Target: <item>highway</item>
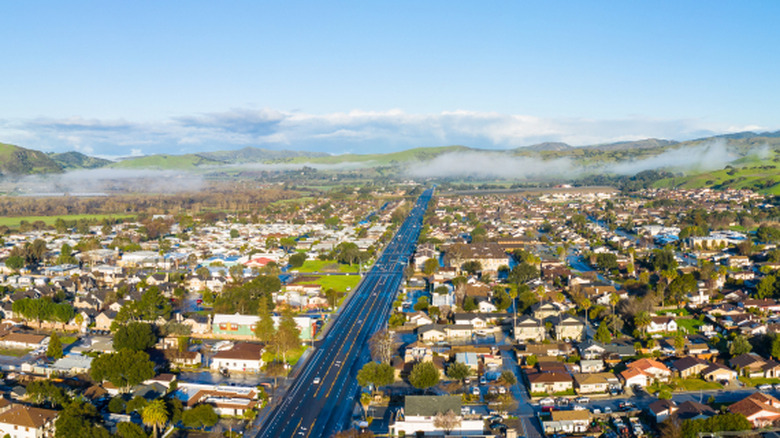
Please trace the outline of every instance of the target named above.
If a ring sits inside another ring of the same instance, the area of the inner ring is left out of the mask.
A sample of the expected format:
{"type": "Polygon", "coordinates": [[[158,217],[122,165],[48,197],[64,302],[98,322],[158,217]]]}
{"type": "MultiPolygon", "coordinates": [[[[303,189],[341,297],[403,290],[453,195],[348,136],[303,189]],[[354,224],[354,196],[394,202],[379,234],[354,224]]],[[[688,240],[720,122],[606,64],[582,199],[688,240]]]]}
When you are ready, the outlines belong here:
{"type": "Polygon", "coordinates": [[[371,270],[367,273],[314,353],[307,361],[284,398],[269,416],[256,436],[263,437],[329,437],[335,432],[348,427],[357,392],[356,374],[368,359],[368,339],[387,323],[394,300],[403,280],[403,271],[415,249],[422,224],[423,216],[434,191],[428,188],[418,199],[408,216],[371,270]]]}

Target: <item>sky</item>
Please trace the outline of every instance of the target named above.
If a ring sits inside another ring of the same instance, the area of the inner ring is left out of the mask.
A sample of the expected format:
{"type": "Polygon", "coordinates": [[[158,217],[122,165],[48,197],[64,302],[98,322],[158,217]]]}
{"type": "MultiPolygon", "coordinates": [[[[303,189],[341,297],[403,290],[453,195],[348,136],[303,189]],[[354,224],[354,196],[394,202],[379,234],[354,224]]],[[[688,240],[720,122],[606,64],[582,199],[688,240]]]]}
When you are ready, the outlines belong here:
{"type": "Polygon", "coordinates": [[[643,2],[597,1],[368,1],[179,1],[44,1],[4,2],[0,8],[0,52],[5,62],[0,74],[0,141],[51,152],[73,150],[109,157],[162,153],[182,153],[255,147],[341,153],[387,152],[419,147],[459,144],[486,149],[510,149],[547,141],[562,141],[575,146],[655,137],[682,140],[745,130],[768,131],[780,130],[780,89],[776,82],[780,59],[775,55],[780,39],[775,20],[780,14],[779,1],[665,1],[643,2]]]}

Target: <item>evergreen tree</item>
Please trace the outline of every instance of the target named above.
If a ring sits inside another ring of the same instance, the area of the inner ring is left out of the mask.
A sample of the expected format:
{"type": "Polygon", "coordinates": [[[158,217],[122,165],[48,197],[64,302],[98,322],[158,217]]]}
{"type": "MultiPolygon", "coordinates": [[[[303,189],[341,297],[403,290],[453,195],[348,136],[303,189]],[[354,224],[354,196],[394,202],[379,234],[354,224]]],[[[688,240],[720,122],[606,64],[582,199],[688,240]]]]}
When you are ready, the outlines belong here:
{"type": "Polygon", "coordinates": [[[262,342],[267,343],[271,341],[275,333],[274,324],[271,311],[268,303],[269,299],[265,296],[261,296],[258,306],[258,313],[259,319],[255,327],[255,336],[262,342]]]}
{"type": "Polygon", "coordinates": [[[47,350],[47,356],[54,359],[60,359],[63,355],[63,349],[61,341],[56,331],[54,331],[51,336],[47,350]]]}

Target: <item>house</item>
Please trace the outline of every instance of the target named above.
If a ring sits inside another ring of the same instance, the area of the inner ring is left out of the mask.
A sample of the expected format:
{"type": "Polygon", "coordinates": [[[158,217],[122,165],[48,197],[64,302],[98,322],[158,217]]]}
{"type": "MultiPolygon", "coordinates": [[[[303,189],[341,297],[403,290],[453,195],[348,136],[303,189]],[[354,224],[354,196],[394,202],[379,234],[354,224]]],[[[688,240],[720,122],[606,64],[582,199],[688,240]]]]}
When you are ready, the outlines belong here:
{"type": "Polygon", "coordinates": [[[666,316],[660,316],[658,317],[652,317],[650,323],[646,328],[646,332],[651,334],[654,333],[677,332],[678,326],[674,318],[666,316]]]}
{"type": "Polygon", "coordinates": [[[240,416],[257,406],[257,400],[258,394],[256,388],[251,386],[242,386],[222,385],[200,384],[185,382],[179,382],[174,393],[175,397],[182,401],[186,407],[191,408],[202,403],[212,405],[218,415],[240,416]]]}
{"type": "Polygon", "coordinates": [[[697,377],[704,370],[709,367],[709,362],[690,356],[687,356],[676,360],[672,363],[672,367],[675,369],[681,378],[697,377]]]}
{"type": "Polygon", "coordinates": [[[657,424],[659,424],[675,413],[677,410],[677,406],[675,402],[671,400],[663,399],[659,399],[649,405],[648,409],[655,419],[657,424]]]}
{"type": "Polygon", "coordinates": [[[417,337],[419,341],[431,343],[439,342],[443,341],[447,338],[447,334],[444,329],[444,326],[439,324],[429,324],[417,328],[417,337]]]}
{"type": "Polygon", "coordinates": [[[535,304],[531,306],[531,310],[533,317],[540,320],[544,320],[551,317],[556,317],[563,313],[563,309],[562,305],[556,302],[552,301],[543,301],[535,304]]]}
{"type": "Polygon", "coordinates": [[[450,324],[444,326],[444,330],[446,335],[448,339],[459,339],[470,338],[474,333],[474,327],[470,324],[450,324]]]}
{"type": "Polygon", "coordinates": [[[454,323],[457,325],[471,325],[475,329],[486,329],[488,326],[488,318],[478,314],[468,313],[456,313],[454,316],[454,323]]]}
{"type": "Polygon", "coordinates": [[[529,341],[542,342],[546,337],[546,327],[542,321],[531,316],[524,316],[518,320],[514,328],[515,341],[529,341]]]}
{"type": "Polygon", "coordinates": [[[483,243],[463,244],[457,243],[445,248],[445,255],[444,260],[450,266],[461,268],[466,262],[475,261],[480,263],[483,272],[497,272],[500,267],[509,264],[509,258],[506,252],[498,243],[487,242],[483,243]]]}
{"type": "Polygon", "coordinates": [[[419,327],[420,326],[431,324],[435,321],[431,318],[424,312],[418,311],[408,317],[409,322],[419,327]]]}
{"type": "Polygon", "coordinates": [[[211,369],[216,370],[242,371],[251,372],[259,372],[264,363],[262,359],[263,346],[259,344],[246,342],[235,343],[234,348],[216,353],[212,358],[211,369]]]}
{"type": "MultiPolygon", "coordinates": [[[[259,320],[259,317],[255,315],[242,315],[237,313],[232,315],[228,314],[214,314],[211,325],[212,332],[216,335],[225,335],[237,337],[245,339],[253,339],[255,326],[259,320]]],[[[300,331],[300,339],[306,341],[311,340],[316,334],[316,327],[315,320],[308,316],[299,316],[292,317],[300,331]]],[[[277,328],[281,320],[281,316],[272,316],[275,328],[277,328]]]]}
{"type": "Polygon", "coordinates": [[[579,340],[583,337],[585,329],[585,323],[577,317],[571,316],[565,316],[560,318],[558,322],[553,324],[557,340],[565,340],[569,339],[574,340],[579,340]]]}
{"type": "Polygon", "coordinates": [[[561,434],[579,434],[584,433],[588,430],[590,422],[590,412],[587,410],[574,410],[568,411],[559,410],[550,412],[549,420],[542,420],[542,427],[546,435],[561,434]]]}
{"type": "Polygon", "coordinates": [[[660,381],[664,382],[669,380],[671,377],[671,370],[662,363],[648,358],[645,358],[626,364],[628,370],[635,369],[645,374],[655,381],[660,381]]]}
{"type": "Polygon", "coordinates": [[[14,438],[41,438],[54,436],[54,423],[58,414],[57,411],[14,404],[8,404],[0,409],[0,434],[14,438]]]}
{"type": "Polygon", "coordinates": [[[580,368],[582,373],[597,373],[603,371],[605,367],[604,361],[600,359],[589,359],[591,360],[582,359],[580,362],[580,368]]]}
{"type": "Polygon", "coordinates": [[[738,377],[737,372],[723,365],[715,363],[710,363],[701,373],[702,378],[708,381],[724,381],[722,380],[731,381],[736,380],[738,377]]]}
{"type": "Polygon", "coordinates": [[[729,362],[730,366],[736,370],[749,377],[763,377],[764,373],[764,366],[767,364],[767,360],[755,353],[747,353],[731,358],[729,362]]]}
{"type": "Polygon", "coordinates": [[[620,373],[620,377],[626,387],[646,387],[650,382],[650,376],[639,370],[630,368],[625,370],[620,373]]]}
{"type": "Polygon", "coordinates": [[[445,414],[452,412],[461,420],[459,425],[451,431],[459,435],[482,435],[484,424],[480,417],[466,418],[462,416],[462,398],[457,395],[445,395],[443,396],[405,396],[404,407],[397,412],[395,418],[390,418],[389,431],[390,436],[406,435],[412,436],[442,435],[445,431],[434,426],[434,417],[445,414]]]}
{"type": "Polygon", "coordinates": [[[529,383],[529,392],[534,396],[545,395],[549,395],[573,391],[573,380],[570,374],[563,372],[539,372],[527,374],[527,378],[529,383]]]}
{"type": "Polygon", "coordinates": [[[419,341],[415,341],[407,346],[404,351],[404,362],[420,362],[431,361],[433,356],[433,352],[431,348],[425,344],[419,341]]]}
{"type": "Polygon", "coordinates": [[[601,358],[605,354],[606,350],[603,344],[592,340],[588,340],[579,344],[578,348],[580,355],[583,359],[592,359],[601,358]]]}
{"type": "Polygon", "coordinates": [[[609,389],[610,384],[606,377],[602,374],[608,374],[614,377],[611,373],[596,373],[588,374],[576,373],[573,374],[574,384],[574,388],[577,393],[582,395],[587,394],[597,394],[606,393],[609,389]]]}
{"type": "Polygon", "coordinates": [[[767,426],[780,419],[780,400],[768,394],[760,392],[756,392],[729,406],[728,410],[732,413],[736,413],[744,415],[755,427],[762,427],[767,426]]]}
{"type": "Polygon", "coordinates": [[[706,405],[693,401],[686,401],[678,404],[676,415],[682,420],[706,419],[711,417],[717,415],[717,411],[706,405]]]}
{"type": "Polygon", "coordinates": [[[111,326],[116,318],[118,312],[111,310],[106,310],[98,314],[95,318],[95,329],[98,330],[107,331],[111,330],[111,326]]]}
{"type": "Polygon", "coordinates": [[[476,353],[472,352],[460,352],[455,354],[455,362],[461,363],[467,366],[476,373],[479,367],[479,363],[478,358],[476,353]]]}
{"type": "Polygon", "coordinates": [[[0,345],[1,345],[7,348],[26,349],[32,349],[39,348],[47,344],[48,336],[42,335],[38,335],[27,333],[12,332],[0,337],[0,345]]]}

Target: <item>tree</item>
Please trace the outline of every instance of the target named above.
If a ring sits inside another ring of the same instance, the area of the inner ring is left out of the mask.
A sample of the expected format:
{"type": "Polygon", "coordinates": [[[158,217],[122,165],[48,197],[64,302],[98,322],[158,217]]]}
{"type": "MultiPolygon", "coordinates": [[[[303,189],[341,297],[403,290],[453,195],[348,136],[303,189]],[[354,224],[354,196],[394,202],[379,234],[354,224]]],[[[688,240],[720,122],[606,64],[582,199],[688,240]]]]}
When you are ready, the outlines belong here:
{"type": "Polygon", "coordinates": [[[462,270],[470,274],[470,275],[474,275],[478,272],[482,271],[482,266],[480,262],[476,260],[472,260],[465,262],[462,266],[462,270]]]}
{"type": "Polygon", "coordinates": [[[649,312],[644,311],[637,314],[634,318],[634,325],[636,329],[643,333],[645,332],[647,327],[649,326],[652,321],[652,318],[649,312]]]}
{"type": "Polygon", "coordinates": [[[467,378],[472,374],[472,369],[468,366],[460,362],[453,362],[447,369],[446,375],[450,378],[455,380],[462,381],[467,378]]]}
{"type": "Polygon", "coordinates": [[[532,354],[526,357],[525,360],[526,365],[533,367],[534,366],[538,363],[538,357],[532,354]]]}
{"type": "Polygon", "coordinates": [[[434,258],[427,258],[423,264],[422,271],[425,275],[430,276],[434,274],[438,270],[439,266],[439,261],[434,258]]]}
{"type": "Polygon", "coordinates": [[[461,425],[461,417],[453,412],[452,410],[449,410],[445,413],[438,413],[434,416],[433,423],[434,427],[438,429],[443,429],[448,436],[453,430],[461,425]]]}
{"type": "Polygon", "coordinates": [[[426,296],[420,296],[413,307],[414,311],[424,311],[428,309],[429,305],[428,297],[426,296]]]}
{"type": "Polygon", "coordinates": [[[678,265],[674,257],[674,253],[669,249],[664,249],[660,250],[654,250],[651,258],[651,262],[655,271],[658,272],[672,270],[676,270],[678,265]]]}
{"type": "Polygon", "coordinates": [[[472,312],[478,309],[478,307],[473,297],[469,296],[464,299],[463,305],[462,307],[465,312],[472,312]]]}
{"type": "Polygon", "coordinates": [[[747,353],[752,350],[752,346],[746,336],[742,335],[736,335],[732,341],[729,347],[729,352],[732,356],[732,357],[747,353]]]}
{"type": "Polygon", "coordinates": [[[117,425],[117,435],[122,438],[148,438],[147,434],[142,427],[134,423],[126,422],[122,422],[117,425]]]}
{"type": "Polygon", "coordinates": [[[499,379],[507,385],[513,385],[517,383],[517,379],[515,375],[512,371],[506,370],[502,372],[499,379]]]}
{"type": "Polygon", "coordinates": [[[153,430],[153,436],[158,437],[158,430],[164,427],[167,423],[169,414],[164,400],[160,399],[156,399],[150,403],[142,410],[141,415],[143,423],[147,426],[151,426],[153,430]]]}
{"type": "Polygon", "coordinates": [[[756,298],[761,299],[768,298],[774,296],[776,292],[776,277],[773,275],[768,275],[762,278],[757,287],[756,298]]]}
{"type": "Polygon", "coordinates": [[[125,413],[127,403],[125,401],[121,396],[116,396],[110,399],[108,404],[108,408],[111,413],[125,413]]]}
{"type": "Polygon", "coordinates": [[[186,427],[203,429],[214,426],[219,421],[219,417],[212,406],[207,404],[200,404],[193,408],[185,411],[182,413],[182,422],[186,427]]]}
{"type": "Polygon", "coordinates": [[[91,377],[97,381],[102,381],[107,380],[119,388],[126,389],[153,377],[154,375],[154,363],[150,361],[148,354],[142,351],[135,351],[125,349],[115,353],[103,354],[94,359],[91,366],[90,373],[91,377]]]}
{"type": "Polygon", "coordinates": [[[411,385],[418,389],[427,389],[438,384],[440,379],[440,373],[433,363],[428,361],[419,363],[414,366],[410,374],[409,379],[411,385]]]}
{"type": "Polygon", "coordinates": [[[589,298],[585,298],[581,303],[581,307],[583,308],[585,314],[586,324],[588,320],[588,310],[592,307],[592,303],[589,298]]]}
{"type": "Polygon", "coordinates": [[[599,269],[605,272],[613,270],[618,268],[617,255],[612,253],[600,253],[596,255],[596,263],[599,269]]]}
{"type": "Polygon", "coordinates": [[[378,363],[371,361],[363,366],[357,375],[357,379],[360,386],[366,387],[372,385],[377,388],[391,384],[395,379],[395,369],[390,365],[386,363],[378,363]]]}
{"type": "Polygon", "coordinates": [[[493,302],[496,307],[499,311],[503,311],[509,308],[512,303],[512,299],[505,290],[504,287],[497,287],[494,291],[493,298],[493,302]]]}
{"type": "Polygon", "coordinates": [[[301,346],[300,332],[293,318],[292,314],[289,310],[285,310],[282,314],[278,329],[272,338],[271,343],[272,347],[275,351],[277,356],[281,355],[284,363],[286,363],[286,357],[288,352],[301,346]]]}
{"type": "Polygon", "coordinates": [[[780,229],[771,226],[765,225],[761,225],[756,231],[756,238],[761,242],[770,243],[774,243],[780,241],[780,229]]]}
{"type": "Polygon", "coordinates": [[[94,406],[80,399],[75,399],[60,412],[55,421],[55,438],[109,438],[110,436],[107,430],[99,426],[94,426],[101,420],[94,406]]]}
{"type": "Polygon", "coordinates": [[[73,250],[71,246],[67,243],[63,243],[61,247],[60,254],[57,259],[56,264],[72,264],[76,263],[76,258],[72,254],[73,250]]]}
{"type": "Polygon", "coordinates": [[[17,271],[21,269],[25,266],[25,261],[23,257],[16,255],[12,255],[6,259],[5,264],[10,269],[17,271]]]}
{"type": "Polygon", "coordinates": [[[288,253],[295,249],[297,245],[297,243],[294,238],[286,237],[279,239],[279,244],[283,249],[284,251],[288,253]]]}
{"type": "Polygon", "coordinates": [[[53,331],[50,339],[49,344],[47,348],[47,356],[54,359],[60,359],[63,355],[63,349],[61,341],[56,331],[53,331]]]}
{"type": "Polygon", "coordinates": [[[26,388],[26,396],[33,404],[40,405],[47,404],[51,407],[58,408],[67,404],[69,400],[67,393],[61,388],[57,386],[49,380],[37,380],[29,383],[26,388]]]}
{"type": "Polygon", "coordinates": [[[776,334],[772,337],[770,353],[772,357],[776,359],[780,358],[780,334],[776,334]]]}
{"type": "Polygon", "coordinates": [[[606,344],[610,343],[612,339],[612,336],[606,324],[602,323],[598,328],[595,335],[595,339],[599,342],[606,344]]]}
{"type": "Polygon", "coordinates": [[[125,411],[127,414],[131,414],[134,412],[141,412],[148,404],[147,400],[139,395],[137,395],[130,400],[130,401],[126,403],[125,407],[125,411]]]}
{"type": "Polygon", "coordinates": [[[522,262],[514,267],[510,272],[507,279],[510,282],[517,284],[523,284],[529,281],[539,277],[539,270],[534,266],[526,262],[522,262]]]}
{"type": "Polygon", "coordinates": [[[241,236],[238,230],[236,229],[231,229],[230,231],[230,235],[231,239],[235,239],[241,236]]]}
{"type": "Polygon", "coordinates": [[[128,349],[135,351],[144,351],[149,349],[157,343],[157,337],[151,324],[139,322],[132,322],[119,327],[115,333],[113,345],[116,350],[128,349]]]}
{"type": "Polygon", "coordinates": [[[267,343],[271,341],[275,333],[275,330],[271,312],[268,303],[269,301],[267,296],[261,296],[258,306],[259,319],[255,327],[254,335],[262,342],[267,343]]]}
{"type": "Polygon", "coordinates": [[[397,344],[394,333],[392,331],[384,330],[380,330],[373,335],[369,340],[369,345],[371,353],[372,359],[381,363],[387,363],[389,364],[395,351],[397,344]]]}
{"type": "Polygon", "coordinates": [[[306,254],[298,252],[290,256],[288,262],[291,268],[298,268],[302,266],[305,262],[307,258],[306,254]]]}

